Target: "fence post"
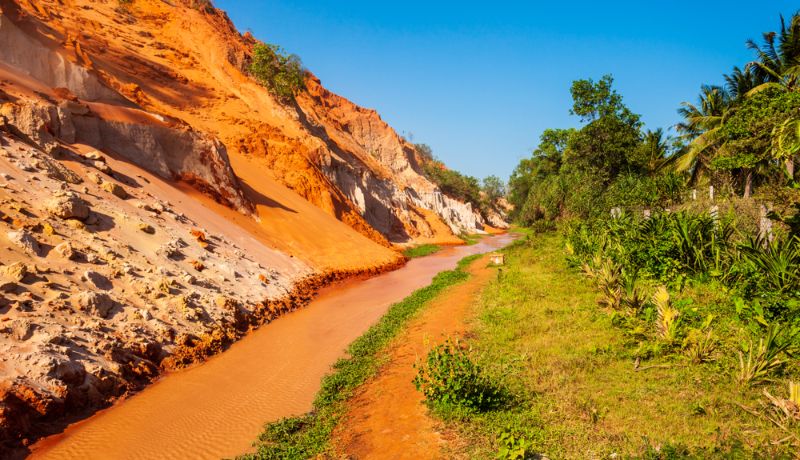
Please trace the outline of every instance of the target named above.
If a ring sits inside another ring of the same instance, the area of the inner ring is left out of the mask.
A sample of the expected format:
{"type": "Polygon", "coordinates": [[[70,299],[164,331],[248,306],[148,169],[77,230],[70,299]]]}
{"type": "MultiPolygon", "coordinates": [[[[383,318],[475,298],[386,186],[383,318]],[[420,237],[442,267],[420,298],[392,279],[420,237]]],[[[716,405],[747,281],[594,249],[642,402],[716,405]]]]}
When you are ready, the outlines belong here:
{"type": "Polygon", "coordinates": [[[715,229],[716,228],[718,227],[719,213],[719,206],[717,205],[712,205],[709,212],[714,224],[715,229]]]}
{"type": "Polygon", "coordinates": [[[709,187],[709,198],[712,203],[714,200],[714,187],[715,186],[711,185],[709,187]]]}
{"type": "Polygon", "coordinates": [[[768,218],[769,208],[763,204],[760,205],[759,220],[759,237],[765,245],[769,242],[771,242],[773,237],[772,228],[772,221],[768,218]]]}

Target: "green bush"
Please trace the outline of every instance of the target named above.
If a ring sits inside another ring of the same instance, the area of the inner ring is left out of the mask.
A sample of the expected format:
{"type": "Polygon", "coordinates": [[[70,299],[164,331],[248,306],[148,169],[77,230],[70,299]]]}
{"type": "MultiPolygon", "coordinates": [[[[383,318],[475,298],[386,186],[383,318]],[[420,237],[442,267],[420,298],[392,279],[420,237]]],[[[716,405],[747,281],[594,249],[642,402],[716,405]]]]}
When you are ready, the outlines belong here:
{"type": "Polygon", "coordinates": [[[473,361],[468,350],[461,341],[448,339],[445,343],[437,346],[428,354],[426,362],[418,367],[418,375],[414,378],[413,382],[418,391],[422,392],[428,404],[437,409],[450,408],[457,408],[481,412],[493,409],[499,406],[503,400],[503,392],[492,384],[482,371],[479,365],[473,361]]]}
{"type": "Polygon", "coordinates": [[[257,43],[254,48],[251,62],[248,68],[249,73],[261,84],[266,87],[273,94],[285,100],[293,98],[297,93],[305,88],[305,71],[299,57],[293,54],[286,54],[279,46],[265,43],[257,43]]]}

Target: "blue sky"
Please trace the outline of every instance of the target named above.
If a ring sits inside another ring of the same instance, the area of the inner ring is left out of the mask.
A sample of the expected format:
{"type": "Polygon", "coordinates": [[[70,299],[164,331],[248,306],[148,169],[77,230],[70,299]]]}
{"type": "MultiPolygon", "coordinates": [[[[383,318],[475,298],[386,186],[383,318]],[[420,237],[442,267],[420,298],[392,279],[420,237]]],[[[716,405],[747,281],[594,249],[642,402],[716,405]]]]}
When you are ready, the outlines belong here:
{"type": "Polygon", "coordinates": [[[772,0],[756,4],[733,1],[614,2],[580,1],[525,2],[423,1],[388,2],[374,1],[291,1],[217,0],[214,5],[227,11],[239,30],[251,30],[256,38],[279,45],[301,57],[304,63],[328,88],[365,107],[374,108],[401,134],[413,134],[413,142],[426,142],[449,167],[481,178],[494,173],[505,180],[521,158],[528,156],[545,128],[577,126],[578,119],[569,115],[571,81],[580,78],[599,78],[608,72],[614,75],[617,88],[633,111],[640,114],[649,128],[673,126],[678,120],[676,110],[682,100],[694,100],[701,83],[721,83],[721,75],[753,58],[745,46],[746,38],[760,39],[762,32],[779,28],[779,13],[788,16],[800,8],[796,1],[772,0]]]}

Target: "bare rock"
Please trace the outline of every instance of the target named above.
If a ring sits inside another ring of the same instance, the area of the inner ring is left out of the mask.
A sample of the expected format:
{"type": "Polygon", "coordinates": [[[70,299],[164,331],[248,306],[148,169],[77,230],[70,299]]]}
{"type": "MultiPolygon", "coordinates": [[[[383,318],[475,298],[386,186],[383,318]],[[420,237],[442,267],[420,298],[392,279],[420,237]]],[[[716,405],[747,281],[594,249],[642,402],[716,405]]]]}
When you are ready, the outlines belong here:
{"type": "Polygon", "coordinates": [[[110,296],[104,293],[88,292],[82,292],[73,296],[73,301],[80,310],[89,312],[101,318],[106,318],[113,307],[114,303],[110,296]]]}
{"type": "Polygon", "coordinates": [[[54,248],[54,251],[59,255],[65,259],[70,260],[76,260],[79,258],[79,254],[72,246],[69,242],[66,241],[61,243],[54,248]]]}
{"type": "Polygon", "coordinates": [[[121,199],[128,199],[130,196],[126,190],[121,186],[117,183],[108,181],[104,181],[101,185],[101,188],[106,191],[121,199]]]}
{"type": "Polygon", "coordinates": [[[88,171],[87,176],[91,182],[95,183],[95,184],[99,185],[103,183],[103,178],[98,174],[92,171],[88,171]]]}
{"type": "Polygon", "coordinates": [[[155,232],[155,228],[151,225],[145,223],[141,223],[138,225],[138,229],[143,232],[149,234],[154,234],[155,232]]]}
{"type": "Polygon", "coordinates": [[[40,256],[41,248],[36,238],[27,230],[23,229],[22,230],[9,232],[7,235],[10,241],[22,249],[29,255],[40,256]]]}
{"type": "Polygon", "coordinates": [[[106,174],[110,175],[114,172],[113,171],[109,165],[103,161],[95,160],[97,161],[91,161],[90,164],[96,169],[106,174]]]}
{"type": "Polygon", "coordinates": [[[106,158],[99,152],[95,150],[88,153],[83,156],[88,160],[95,161],[99,161],[105,163],[106,163],[106,158]]]}
{"type": "Polygon", "coordinates": [[[97,288],[103,290],[111,290],[113,286],[109,279],[105,276],[95,271],[91,270],[87,270],[83,275],[84,279],[89,282],[97,288]]]}
{"type": "Polygon", "coordinates": [[[84,366],[80,362],[69,360],[62,361],[57,361],[55,365],[50,369],[49,375],[65,383],[76,385],[83,383],[86,373],[84,366]]]}
{"type": "Polygon", "coordinates": [[[11,322],[12,337],[17,340],[21,341],[25,341],[32,337],[34,329],[34,325],[30,321],[26,319],[16,319],[11,322]]]}
{"type": "Polygon", "coordinates": [[[84,220],[89,216],[90,210],[88,203],[76,194],[71,192],[63,192],[58,196],[45,202],[45,209],[49,214],[62,219],[75,219],[84,220]]]}
{"type": "Polygon", "coordinates": [[[17,282],[21,282],[25,276],[29,273],[29,269],[27,265],[21,262],[17,262],[12,264],[0,267],[0,276],[12,281],[17,282]]]}

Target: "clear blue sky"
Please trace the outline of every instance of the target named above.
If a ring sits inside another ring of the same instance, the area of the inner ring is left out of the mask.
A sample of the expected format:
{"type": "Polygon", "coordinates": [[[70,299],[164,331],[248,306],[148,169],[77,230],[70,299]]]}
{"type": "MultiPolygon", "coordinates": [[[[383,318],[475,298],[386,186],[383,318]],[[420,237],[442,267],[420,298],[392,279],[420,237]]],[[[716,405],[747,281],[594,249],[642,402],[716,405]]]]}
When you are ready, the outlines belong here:
{"type": "Polygon", "coordinates": [[[744,41],[779,27],[779,13],[789,16],[800,7],[800,3],[783,0],[770,0],[762,2],[700,1],[645,2],[640,0],[610,2],[565,0],[544,2],[407,1],[401,2],[363,1],[216,0],[215,5],[227,11],[240,31],[251,30],[258,39],[279,45],[301,57],[304,63],[328,88],[365,107],[374,108],[401,134],[413,133],[413,141],[427,143],[448,166],[479,178],[494,174],[506,179],[520,159],[529,155],[544,128],[577,126],[577,118],[569,116],[571,80],[613,74],[619,91],[634,112],[640,113],[649,128],[673,126],[678,120],[676,110],[682,100],[694,100],[702,83],[721,83],[721,74],[752,59],[744,41]]]}

